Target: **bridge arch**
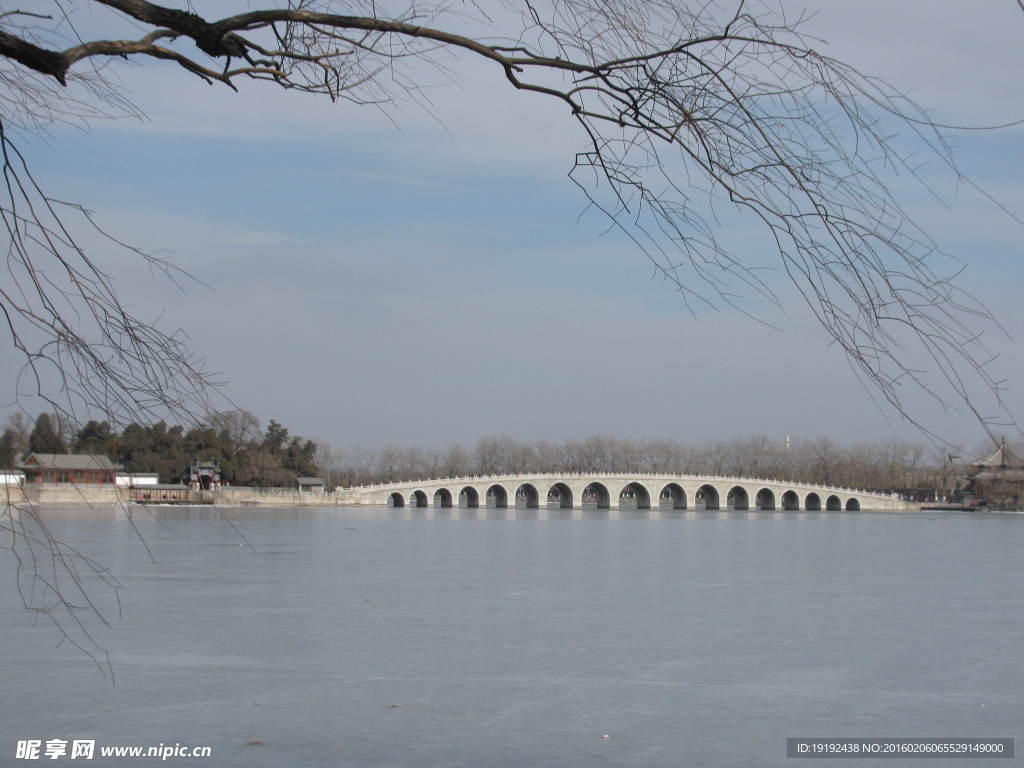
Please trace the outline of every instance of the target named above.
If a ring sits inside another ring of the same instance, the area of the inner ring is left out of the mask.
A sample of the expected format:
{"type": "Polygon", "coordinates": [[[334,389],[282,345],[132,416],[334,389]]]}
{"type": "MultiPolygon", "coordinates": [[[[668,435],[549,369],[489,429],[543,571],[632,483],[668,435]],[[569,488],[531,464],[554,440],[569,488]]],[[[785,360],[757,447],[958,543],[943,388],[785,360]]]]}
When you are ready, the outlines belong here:
{"type": "Polygon", "coordinates": [[[647,510],[651,509],[651,501],[650,494],[646,487],[639,482],[631,482],[622,488],[618,497],[619,505],[620,509],[633,507],[638,510],[647,510]]]}
{"type": "Polygon", "coordinates": [[[733,487],[728,491],[726,501],[726,508],[736,510],[745,510],[749,509],[749,498],[747,490],[742,486],[737,485],[733,487]]]}
{"type": "Polygon", "coordinates": [[[761,488],[757,493],[755,499],[756,508],[759,510],[775,510],[775,495],[769,488],[761,488]]]}
{"type": "Polygon", "coordinates": [[[459,506],[469,508],[479,508],[479,492],[473,486],[466,486],[459,492],[459,506]]]}
{"type": "Polygon", "coordinates": [[[588,504],[599,509],[610,509],[610,494],[606,486],[598,481],[595,481],[588,484],[583,490],[581,497],[581,504],[585,506],[588,504]]]}
{"type": "Polygon", "coordinates": [[[705,510],[719,510],[719,495],[717,489],[713,486],[709,484],[704,484],[696,491],[694,499],[694,508],[705,510]]]}
{"type": "Polygon", "coordinates": [[[535,509],[539,507],[539,493],[536,487],[530,483],[524,483],[516,490],[515,497],[515,502],[516,506],[523,504],[526,508],[535,509]]]}
{"type": "Polygon", "coordinates": [[[403,495],[399,492],[396,491],[389,494],[387,503],[389,507],[400,508],[405,506],[405,500],[403,495]]]}
{"type": "Polygon", "coordinates": [[[799,510],[799,498],[796,492],[792,490],[787,490],[782,496],[781,501],[782,509],[788,511],[794,511],[799,510]]]}
{"type": "Polygon", "coordinates": [[[669,483],[659,492],[659,507],[677,510],[684,510],[687,508],[686,501],[686,494],[683,488],[677,483],[669,483]]]}
{"type": "Polygon", "coordinates": [[[842,505],[840,499],[835,495],[831,495],[827,498],[826,505],[826,511],[842,511],[842,505]]]}
{"type": "Polygon", "coordinates": [[[426,493],[422,490],[416,490],[411,494],[410,501],[410,505],[414,507],[423,508],[428,507],[428,498],[426,493]]]}
{"type": "Polygon", "coordinates": [[[858,499],[854,497],[847,500],[845,507],[846,511],[860,511],[860,503],[858,499]]]}
{"type": "Polygon", "coordinates": [[[494,484],[487,488],[485,496],[487,505],[499,509],[504,509],[508,507],[508,493],[504,486],[500,484],[494,484]]]}
{"type": "Polygon", "coordinates": [[[573,496],[572,491],[566,483],[558,482],[552,485],[548,490],[546,496],[546,501],[550,504],[557,504],[558,508],[565,509],[572,509],[573,505],[573,496]]]}
{"type": "Polygon", "coordinates": [[[453,499],[451,491],[448,489],[443,487],[437,489],[434,494],[433,501],[433,507],[450,508],[453,506],[453,499]]]}
{"type": "Polygon", "coordinates": [[[821,498],[817,493],[811,492],[806,495],[804,508],[808,511],[821,511],[822,508],[821,503],[821,498]]]}

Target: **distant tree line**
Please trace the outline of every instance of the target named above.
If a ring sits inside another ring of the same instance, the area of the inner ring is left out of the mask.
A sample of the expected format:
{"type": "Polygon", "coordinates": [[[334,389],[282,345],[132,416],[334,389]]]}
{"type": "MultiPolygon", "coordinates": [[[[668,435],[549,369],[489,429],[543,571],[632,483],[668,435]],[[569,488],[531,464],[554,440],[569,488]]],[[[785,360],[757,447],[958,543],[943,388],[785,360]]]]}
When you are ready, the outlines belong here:
{"type": "Polygon", "coordinates": [[[876,490],[925,489],[948,492],[964,474],[966,464],[995,450],[989,443],[969,452],[962,446],[932,447],[896,438],[841,446],[828,437],[771,439],[762,435],[693,445],[670,439],[627,439],[598,435],[579,440],[524,442],[507,436],[483,437],[472,450],[456,444],[443,450],[389,446],[373,449],[358,448],[322,457],[321,471],[339,485],[357,485],[435,477],[540,472],[584,473],[609,471],[653,473],[723,475],[773,478],[876,490]]]}
{"type": "Polygon", "coordinates": [[[458,444],[443,448],[389,446],[335,450],[327,444],[290,435],[289,430],[272,419],[263,431],[256,417],[245,410],[214,414],[195,427],[129,424],[119,434],[105,422],[90,421],[77,429],[55,414],[40,414],[33,424],[20,412],[10,417],[0,440],[0,467],[13,466],[26,453],[90,453],[107,456],[130,472],[158,472],[162,482],[178,482],[196,459],[217,461],[222,468],[222,478],[231,485],[288,486],[299,476],[322,476],[328,487],[453,476],[543,472],[625,472],[723,475],[774,478],[876,490],[929,489],[949,492],[964,473],[966,464],[995,450],[988,442],[971,451],[962,445],[937,447],[896,439],[841,445],[827,437],[774,439],[760,435],[695,445],[670,439],[626,439],[602,435],[561,442],[517,440],[506,435],[482,437],[471,449],[458,444]]]}
{"type": "Polygon", "coordinates": [[[263,486],[293,486],[296,477],[317,475],[317,445],[313,441],[290,435],[289,430],[274,420],[262,431],[255,416],[245,411],[213,414],[202,423],[187,429],[180,425],[170,426],[162,421],[150,425],[130,424],[118,433],[105,421],[90,420],[78,429],[57,414],[41,413],[32,424],[22,413],[11,416],[0,439],[0,467],[13,467],[28,453],[74,453],[106,456],[129,472],[157,472],[161,482],[174,483],[186,478],[190,467],[195,460],[211,460],[220,464],[222,480],[234,485],[263,486]]]}

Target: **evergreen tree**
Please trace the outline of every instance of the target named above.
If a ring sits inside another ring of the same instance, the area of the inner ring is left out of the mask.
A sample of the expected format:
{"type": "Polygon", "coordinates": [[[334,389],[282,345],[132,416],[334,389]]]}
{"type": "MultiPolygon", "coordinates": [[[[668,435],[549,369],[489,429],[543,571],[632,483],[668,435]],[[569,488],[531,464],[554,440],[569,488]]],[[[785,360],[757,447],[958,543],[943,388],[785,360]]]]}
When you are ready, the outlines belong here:
{"type": "Polygon", "coordinates": [[[13,468],[19,458],[15,446],[15,436],[12,430],[6,429],[0,439],[0,469],[13,468]]]}
{"type": "Polygon", "coordinates": [[[50,414],[42,413],[37,418],[33,429],[29,437],[29,450],[34,453],[54,453],[58,454],[67,452],[67,447],[63,439],[54,427],[53,420],[50,414]]]}
{"type": "Polygon", "coordinates": [[[276,456],[280,458],[284,452],[287,443],[289,439],[289,430],[274,420],[271,420],[266,431],[261,447],[269,451],[276,456]]]}
{"type": "Polygon", "coordinates": [[[97,422],[91,419],[77,434],[74,445],[75,453],[91,454],[110,457],[113,435],[107,421],[97,422]]]}
{"type": "Polygon", "coordinates": [[[282,463],[284,468],[293,472],[298,476],[314,476],[317,471],[315,460],[316,444],[309,440],[304,441],[298,437],[294,437],[289,444],[282,463]]]}
{"type": "Polygon", "coordinates": [[[18,411],[8,416],[5,427],[12,435],[14,448],[16,459],[21,459],[29,450],[29,438],[31,425],[27,417],[22,412],[18,411]]]}

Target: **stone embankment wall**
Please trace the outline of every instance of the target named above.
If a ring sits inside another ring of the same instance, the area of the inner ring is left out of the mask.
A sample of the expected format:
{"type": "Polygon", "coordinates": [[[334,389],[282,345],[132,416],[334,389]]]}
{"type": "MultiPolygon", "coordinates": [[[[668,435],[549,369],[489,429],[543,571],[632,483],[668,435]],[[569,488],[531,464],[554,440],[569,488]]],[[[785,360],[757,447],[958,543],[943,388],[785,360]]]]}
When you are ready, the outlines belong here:
{"type": "Polygon", "coordinates": [[[21,489],[11,489],[11,504],[26,501],[39,504],[116,504],[127,500],[127,490],[111,484],[44,483],[46,484],[30,484],[21,489]],[[15,498],[15,492],[22,494],[20,498],[15,498]]]}
{"type": "Polygon", "coordinates": [[[24,492],[21,487],[14,485],[5,485],[0,487],[0,498],[3,504],[11,504],[24,503],[27,499],[24,492]]]}
{"type": "Polygon", "coordinates": [[[244,487],[227,487],[213,492],[214,504],[236,506],[338,506],[338,501],[333,494],[315,493],[300,493],[292,489],[270,488],[265,489],[244,487]]]}
{"type": "MultiPolygon", "coordinates": [[[[23,489],[16,486],[0,486],[0,503],[14,504],[28,502],[38,504],[115,504],[130,501],[129,489],[107,484],[44,483],[27,485],[23,489]]],[[[241,487],[229,487],[214,491],[192,491],[190,504],[218,504],[234,506],[338,506],[338,500],[333,494],[311,493],[299,493],[292,489],[264,489],[241,487]]]]}

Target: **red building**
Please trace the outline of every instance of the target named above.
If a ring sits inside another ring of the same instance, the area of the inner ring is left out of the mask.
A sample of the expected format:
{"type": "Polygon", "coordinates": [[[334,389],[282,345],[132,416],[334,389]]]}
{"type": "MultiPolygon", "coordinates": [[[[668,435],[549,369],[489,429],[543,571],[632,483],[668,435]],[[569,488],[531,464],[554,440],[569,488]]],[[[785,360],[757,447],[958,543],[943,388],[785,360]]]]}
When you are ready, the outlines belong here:
{"type": "Polygon", "coordinates": [[[108,457],[88,454],[56,454],[30,453],[18,467],[26,474],[26,484],[38,483],[114,484],[117,471],[122,466],[114,464],[108,457]]]}

